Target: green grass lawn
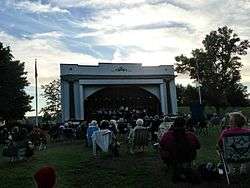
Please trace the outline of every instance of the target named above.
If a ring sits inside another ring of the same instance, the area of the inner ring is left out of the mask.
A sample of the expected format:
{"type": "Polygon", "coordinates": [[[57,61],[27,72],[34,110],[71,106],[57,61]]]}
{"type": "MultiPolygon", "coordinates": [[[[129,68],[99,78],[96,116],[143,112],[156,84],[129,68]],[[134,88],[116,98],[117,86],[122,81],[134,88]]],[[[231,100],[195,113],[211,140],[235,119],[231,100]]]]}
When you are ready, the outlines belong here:
{"type": "MultiPolygon", "coordinates": [[[[37,152],[31,161],[27,162],[21,162],[10,164],[6,159],[0,158],[0,187],[3,188],[22,188],[34,187],[33,176],[34,172],[43,165],[51,165],[55,167],[57,172],[58,182],[57,187],[63,188],[80,187],[183,187],[182,184],[176,184],[171,183],[171,173],[163,164],[159,157],[158,153],[151,148],[149,148],[147,152],[133,155],[127,154],[124,143],[121,148],[121,157],[117,158],[113,158],[106,154],[102,154],[96,159],[93,158],[91,149],[85,147],[84,144],[78,141],[79,142],[74,143],[50,145],[46,151],[37,152]]],[[[196,165],[209,161],[216,163],[219,161],[215,149],[216,142],[218,137],[218,130],[215,128],[211,128],[209,132],[209,136],[200,136],[202,147],[199,152],[196,162],[196,165]]],[[[198,186],[205,186],[216,187],[225,185],[225,180],[220,182],[206,182],[198,186]]],[[[246,186],[250,182],[248,178],[247,180],[241,183],[241,186],[246,186]]]]}
{"type": "MultiPolygon", "coordinates": [[[[250,107],[229,107],[225,108],[222,108],[220,112],[220,114],[223,114],[234,111],[241,111],[249,120],[250,118],[250,107]]],[[[180,106],[182,107],[178,107],[178,112],[181,113],[191,113],[190,111],[190,107],[186,106],[180,106]]],[[[210,106],[206,106],[205,109],[205,114],[212,114],[216,112],[216,109],[215,108],[210,106]]]]}

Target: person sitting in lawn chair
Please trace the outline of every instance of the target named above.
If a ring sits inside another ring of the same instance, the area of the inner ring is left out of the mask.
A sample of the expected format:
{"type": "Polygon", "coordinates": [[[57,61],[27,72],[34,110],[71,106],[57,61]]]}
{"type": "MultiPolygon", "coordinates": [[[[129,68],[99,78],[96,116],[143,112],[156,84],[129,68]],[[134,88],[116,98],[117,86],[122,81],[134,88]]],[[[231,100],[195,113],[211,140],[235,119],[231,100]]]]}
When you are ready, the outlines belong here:
{"type": "Polygon", "coordinates": [[[163,122],[160,124],[158,134],[158,140],[160,140],[164,134],[166,132],[170,129],[173,123],[170,119],[170,118],[166,116],[165,118],[164,116],[163,122]]]}
{"type": "Polygon", "coordinates": [[[45,166],[43,167],[37,171],[34,175],[34,179],[36,183],[37,188],[54,188],[56,185],[56,174],[55,169],[49,166],[45,166]]]}
{"type": "Polygon", "coordinates": [[[185,119],[181,117],[179,117],[175,119],[175,120],[172,127],[171,127],[169,131],[165,133],[160,141],[160,154],[163,161],[169,166],[173,168],[173,175],[172,179],[175,183],[175,181],[188,180],[193,171],[192,170],[191,165],[193,160],[195,160],[196,156],[196,151],[201,148],[200,147],[200,143],[196,136],[191,132],[187,131],[185,131],[185,119]]]}
{"type": "Polygon", "coordinates": [[[196,125],[193,119],[190,114],[187,116],[186,125],[186,130],[194,133],[196,132],[196,128],[195,127],[196,125]]]}
{"type": "Polygon", "coordinates": [[[228,175],[233,175],[246,174],[248,165],[247,163],[241,163],[242,159],[247,162],[249,162],[250,156],[250,129],[248,128],[244,128],[247,122],[246,117],[240,112],[232,112],[234,113],[229,113],[229,128],[223,130],[220,135],[218,142],[218,147],[220,156],[224,164],[227,168],[226,174],[228,182],[229,184],[229,180],[228,175]]]}
{"type": "Polygon", "coordinates": [[[96,120],[92,120],[87,129],[87,135],[86,133],[87,141],[88,146],[91,146],[92,144],[92,136],[95,131],[99,131],[100,129],[98,126],[97,122],[96,120]]]}
{"type": "Polygon", "coordinates": [[[111,119],[109,125],[108,129],[113,132],[113,133],[116,137],[118,132],[117,128],[117,124],[116,120],[111,119]]]}
{"type": "Polygon", "coordinates": [[[34,154],[34,146],[32,142],[30,141],[28,141],[26,145],[26,146],[25,150],[26,148],[25,155],[26,159],[29,160],[34,154]]]}
{"type": "Polygon", "coordinates": [[[130,150],[131,155],[132,154],[134,154],[134,150],[136,147],[140,149],[138,150],[144,150],[144,147],[148,145],[149,136],[148,132],[148,128],[143,127],[143,123],[144,123],[142,119],[137,119],[136,122],[136,126],[132,129],[130,131],[128,138],[130,150]]]}
{"type": "Polygon", "coordinates": [[[100,130],[96,131],[92,134],[93,154],[96,156],[96,151],[97,149],[101,149],[102,151],[106,152],[110,151],[114,157],[118,157],[119,155],[119,153],[118,148],[119,144],[117,141],[116,137],[113,132],[108,129],[110,124],[109,121],[105,120],[103,120],[100,125],[100,130]]]}
{"type": "Polygon", "coordinates": [[[206,120],[204,119],[202,119],[198,124],[198,134],[201,135],[207,136],[208,134],[208,124],[206,120]]]}
{"type": "Polygon", "coordinates": [[[9,157],[10,158],[10,162],[13,162],[17,160],[18,158],[18,148],[17,144],[13,141],[12,135],[9,135],[8,137],[7,144],[3,147],[3,151],[2,155],[5,157],[9,157]]]}

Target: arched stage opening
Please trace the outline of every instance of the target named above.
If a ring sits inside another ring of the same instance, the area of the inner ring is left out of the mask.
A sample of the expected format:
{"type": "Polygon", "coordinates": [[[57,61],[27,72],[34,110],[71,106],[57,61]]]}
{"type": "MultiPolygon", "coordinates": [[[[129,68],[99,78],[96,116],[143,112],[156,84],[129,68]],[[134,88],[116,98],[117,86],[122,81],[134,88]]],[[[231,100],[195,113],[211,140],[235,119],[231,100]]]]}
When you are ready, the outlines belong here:
{"type": "Polygon", "coordinates": [[[145,110],[149,115],[154,114],[161,114],[161,106],[160,101],[157,96],[146,90],[138,86],[122,86],[110,86],[103,88],[99,90],[87,97],[84,101],[84,106],[85,112],[84,116],[88,119],[92,119],[97,117],[97,112],[100,110],[107,111],[117,111],[122,107],[126,108],[127,106],[130,110],[134,110],[133,109],[142,111],[145,110]]]}
{"type": "MultiPolygon", "coordinates": [[[[99,109],[105,109],[104,112],[117,111],[121,107],[128,107],[129,111],[135,109],[139,111],[144,109],[147,110],[149,115],[158,114],[177,114],[177,102],[175,81],[174,66],[172,65],[144,66],[140,63],[98,63],[98,65],[60,64],[61,90],[62,116],[62,122],[73,120],[86,121],[89,116],[95,113],[99,109]]],[[[120,117],[127,114],[127,110],[118,112],[120,117]]],[[[143,117],[143,112],[139,117],[143,117]]]]}

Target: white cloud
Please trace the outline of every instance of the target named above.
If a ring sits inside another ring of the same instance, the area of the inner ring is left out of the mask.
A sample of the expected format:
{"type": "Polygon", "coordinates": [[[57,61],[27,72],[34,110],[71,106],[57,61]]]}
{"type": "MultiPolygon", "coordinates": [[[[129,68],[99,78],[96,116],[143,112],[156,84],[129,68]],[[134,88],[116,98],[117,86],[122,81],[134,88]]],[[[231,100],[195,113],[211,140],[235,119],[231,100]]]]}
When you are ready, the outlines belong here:
{"type": "MultiPolygon", "coordinates": [[[[249,1],[244,0],[234,1],[229,1],[225,0],[217,1],[200,0],[188,1],[181,0],[173,1],[169,0],[162,3],[157,3],[155,2],[141,4],[141,6],[125,7],[118,9],[110,9],[98,12],[97,16],[83,23],[82,26],[88,27],[95,30],[95,32],[83,33],[78,36],[94,36],[98,45],[116,46],[117,50],[113,55],[113,62],[121,61],[124,62],[141,62],[147,65],[165,64],[174,63],[174,57],[181,54],[190,55],[192,49],[198,48],[202,48],[202,41],[209,32],[225,25],[227,25],[235,30],[242,39],[248,39],[250,36],[249,26],[250,22],[249,10],[250,11],[249,1]],[[159,24],[159,27],[150,29],[150,26],[154,26],[159,24]],[[177,5],[186,5],[187,9],[177,5]],[[165,23],[173,23],[170,27],[165,23]],[[166,26],[167,27],[160,27],[161,23],[166,26]],[[128,48],[133,48],[132,50],[128,48]]],[[[242,70],[242,82],[248,81],[250,72],[249,66],[247,65],[250,60],[250,55],[246,55],[242,60],[244,66],[242,70]]]]}
{"type": "Polygon", "coordinates": [[[95,32],[88,32],[80,33],[75,36],[74,37],[74,38],[78,38],[91,37],[96,37],[101,36],[105,34],[104,31],[99,31],[95,32]]]}
{"type": "Polygon", "coordinates": [[[80,36],[95,36],[98,44],[106,45],[125,46],[136,46],[143,49],[152,51],[163,50],[167,47],[174,48],[180,48],[184,49],[196,47],[201,47],[201,35],[200,31],[209,23],[209,19],[198,12],[190,12],[172,5],[171,4],[155,5],[144,4],[142,6],[130,8],[124,8],[120,10],[107,10],[98,13],[96,17],[86,22],[82,23],[83,27],[88,27],[97,31],[90,33],[80,34],[80,36]],[[150,29],[151,26],[155,28],[150,29]]]}
{"type": "Polygon", "coordinates": [[[105,7],[116,6],[132,5],[140,3],[143,3],[147,1],[145,0],[59,0],[61,1],[55,0],[50,0],[50,2],[52,5],[56,5],[60,7],[78,7],[89,6],[101,8],[105,7]]]}
{"type": "MultiPolygon", "coordinates": [[[[20,8],[35,12],[68,12],[70,7],[80,7],[87,8],[91,7],[94,14],[86,19],[82,13],[82,23],[79,24],[79,20],[72,17],[67,21],[74,21],[74,27],[80,26],[94,31],[89,32],[76,33],[72,32],[72,40],[87,41],[91,38],[89,44],[103,47],[108,46],[117,49],[113,55],[112,62],[140,62],[145,65],[174,64],[174,57],[181,54],[190,55],[191,50],[202,47],[202,41],[206,35],[212,30],[216,30],[219,26],[227,25],[235,30],[243,40],[250,37],[250,18],[249,14],[250,10],[250,1],[246,0],[239,0],[235,1],[221,0],[219,1],[211,0],[123,0],[50,0],[48,5],[27,1],[16,3],[20,8]]],[[[55,31],[47,33],[40,33],[34,34],[32,40],[24,39],[18,39],[20,43],[15,44],[18,50],[16,54],[20,54],[20,57],[29,58],[24,55],[33,51],[29,56],[34,55],[28,60],[32,62],[36,54],[40,55],[42,60],[42,69],[46,70],[47,67],[52,67],[53,72],[59,73],[58,64],[60,60],[75,63],[80,59],[84,62],[93,61],[97,62],[97,58],[77,53],[73,53],[67,50],[67,43],[60,42],[59,39],[64,35],[63,30],[59,32],[55,31]],[[26,42],[24,46],[33,50],[22,48],[22,42],[26,42]]],[[[250,55],[246,55],[242,61],[244,65],[242,73],[242,81],[246,82],[250,80],[249,75],[250,70],[247,64],[250,60],[250,55]]],[[[48,72],[47,79],[51,79],[48,72]]],[[[67,28],[69,32],[73,28],[67,28]]],[[[45,76],[42,80],[46,80],[45,76]]]]}
{"type": "Polygon", "coordinates": [[[59,63],[67,63],[90,64],[96,64],[100,61],[105,61],[96,58],[89,55],[79,53],[75,53],[68,50],[60,41],[54,40],[44,39],[46,38],[40,39],[19,39],[9,35],[3,32],[0,32],[0,41],[5,45],[10,46],[15,59],[25,62],[25,67],[28,74],[28,80],[34,85],[34,60],[37,59],[38,65],[39,85],[42,85],[51,81],[55,79],[59,78],[59,63]]]}
{"type": "Polygon", "coordinates": [[[32,38],[36,39],[37,38],[56,38],[57,39],[63,36],[64,34],[62,32],[52,31],[53,32],[39,33],[34,33],[36,34],[32,35],[32,38]]]}
{"type": "MultiPolygon", "coordinates": [[[[38,76],[39,98],[39,111],[45,105],[45,101],[40,95],[42,92],[40,86],[48,83],[55,79],[59,78],[59,63],[88,64],[96,64],[101,61],[107,61],[105,60],[98,59],[89,55],[78,53],[74,53],[67,50],[61,42],[56,40],[50,40],[47,38],[40,38],[40,34],[38,38],[26,39],[19,39],[9,35],[3,32],[0,32],[0,41],[6,46],[10,46],[12,53],[16,60],[21,60],[19,61],[25,62],[25,71],[27,71],[27,75],[28,81],[32,84],[26,89],[29,94],[34,96],[34,93],[32,93],[34,86],[34,62],[37,58],[38,66],[38,76]]],[[[29,116],[36,115],[34,111],[25,113],[29,116]]],[[[32,105],[34,110],[35,104],[33,99],[32,105]]],[[[41,35],[44,36],[47,34],[41,35]]]]}
{"type": "Polygon", "coordinates": [[[19,9],[36,13],[48,13],[52,12],[63,13],[69,13],[66,9],[62,9],[56,6],[53,7],[49,4],[42,4],[39,2],[33,2],[26,0],[27,1],[23,1],[12,4],[18,9],[19,9]]]}
{"type": "Polygon", "coordinates": [[[163,51],[148,51],[148,52],[137,50],[128,50],[128,52],[124,54],[122,53],[120,49],[117,49],[113,55],[112,63],[113,62],[120,62],[137,63],[141,63],[146,66],[150,66],[154,65],[155,66],[159,65],[168,64],[170,65],[174,63],[173,59],[169,57],[173,57],[174,59],[174,54],[169,53],[171,52],[163,51]]]}

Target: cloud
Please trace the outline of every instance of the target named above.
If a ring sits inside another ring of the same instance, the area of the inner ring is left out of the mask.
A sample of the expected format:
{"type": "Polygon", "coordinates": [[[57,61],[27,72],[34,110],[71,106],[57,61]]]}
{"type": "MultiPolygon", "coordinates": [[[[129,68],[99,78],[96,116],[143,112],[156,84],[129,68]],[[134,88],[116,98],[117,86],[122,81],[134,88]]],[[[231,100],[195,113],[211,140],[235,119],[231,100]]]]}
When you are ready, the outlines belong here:
{"type": "MultiPolygon", "coordinates": [[[[98,10],[98,13],[92,19],[86,20],[81,25],[90,28],[94,31],[80,33],[76,36],[80,38],[90,36],[94,37],[97,45],[108,46],[112,46],[116,49],[113,55],[112,62],[140,62],[147,65],[172,64],[175,62],[174,57],[181,54],[189,55],[193,49],[202,47],[202,41],[209,32],[225,25],[229,25],[243,39],[249,38],[250,34],[249,23],[249,7],[245,6],[245,1],[225,1],[227,0],[215,1],[197,0],[189,1],[179,0],[175,1],[171,0],[161,1],[156,1],[151,0],[142,2],[140,6],[123,6],[118,9],[110,9],[98,10]]],[[[247,64],[250,60],[250,56],[248,55],[242,59],[244,66],[242,72],[242,82],[246,83],[250,78],[247,76],[250,71],[247,71],[247,64]]],[[[182,78],[182,80],[187,79],[188,83],[188,77],[182,78]]]]}
{"type": "Polygon", "coordinates": [[[118,48],[113,55],[112,63],[113,62],[120,62],[137,63],[141,63],[146,66],[150,66],[155,65],[153,66],[161,65],[165,64],[163,65],[169,64],[167,65],[171,65],[175,62],[169,58],[175,55],[170,52],[171,51],[150,51],[146,52],[142,50],[134,49],[127,50],[127,51],[121,48],[118,48]]]}
{"type": "Polygon", "coordinates": [[[28,11],[35,13],[68,13],[70,12],[65,9],[62,9],[58,7],[54,6],[53,7],[49,4],[41,4],[39,1],[37,2],[30,1],[26,0],[27,1],[16,2],[18,3],[13,3],[14,7],[21,10],[28,11]]]}
{"type": "Polygon", "coordinates": [[[59,64],[61,63],[96,64],[100,61],[104,61],[95,57],[81,53],[76,53],[72,52],[65,48],[64,44],[57,40],[52,40],[52,41],[47,38],[22,39],[16,38],[7,34],[3,32],[0,32],[0,41],[6,45],[10,46],[15,59],[25,62],[25,68],[28,73],[28,79],[34,86],[34,60],[37,59],[38,61],[38,65],[39,85],[45,84],[55,79],[59,78],[59,64]]]}
{"type": "MultiPolygon", "coordinates": [[[[159,42],[158,46],[161,47],[163,42],[166,44],[175,43],[175,39],[178,38],[182,40],[184,45],[189,40],[189,44],[193,44],[192,46],[198,46],[198,40],[192,41],[189,39],[199,38],[200,32],[197,33],[196,26],[203,27],[208,23],[208,18],[202,16],[197,13],[189,12],[178,7],[176,7],[170,4],[158,5],[153,5],[145,4],[139,7],[125,8],[118,10],[100,11],[96,17],[81,24],[84,28],[87,26],[95,31],[83,34],[82,32],[81,36],[91,35],[96,36],[98,42],[112,45],[112,40],[115,45],[132,45],[141,47],[150,46],[159,42]],[[133,31],[135,30],[141,30],[139,31],[133,31]]],[[[175,47],[177,47],[179,43],[176,43],[175,47]]]]}
{"type": "MultiPolygon", "coordinates": [[[[103,0],[8,0],[0,2],[0,40],[6,44],[10,45],[16,58],[26,62],[26,68],[28,72],[28,77],[33,85],[34,59],[37,58],[39,65],[39,83],[47,83],[59,76],[59,63],[72,63],[95,64],[100,61],[119,62],[138,62],[147,65],[174,64],[174,57],[181,54],[189,55],[193,49],[202,47],[202,41],[209,32],[225,25],[227,25],[231,28],[243,39],[249,39],[250,35],[250,1],[246,0],[239,0],[235,1],[221,0],[219,1],[211,0],[103,0]]],[[[242,82],[249,85],[250,81],[250,56],[249,54],[241,59],[244,65],[242,69],[242,82]]],[[[184,83],[189,83],[191,82],[186,75],[177,76],[177,82],[184,83]]]]}
{"type": "MultiPolygon", "coordinates": [[[[28,39],[24,38],[20,39],[9,35],[4,32],[0,32],[0,41],[6,46],[10,46],[15,59],[20,61],[25,62],[25,71],[27,71],[27,75],[28,81],[32,84],[25,89],[30,95],[34,96],[33,89],[34,91],[34,62],[37,58],[38,66],[38,86],[40,89],[40,86],[48,83],[55,79],[59,78],[60,71],[59,66],[60,63],[85,64],[92,65],[102,61],[108,61],[104,59],[99,59],[89,55],[82,53],[76,53],[72,52],[65,47],[60,41],[56,39],[52,40],[44,36],[53,36],[55,35],[50,33],[44,34],[39,34],[32,38],[28,39]]],[[[44,99],[40,96],[39,103],[39,109],[45,105],[44,99]]],[[[33,115],[36,113],[34,112],[29,112],[25,115],[33,115]]],[[[35,104],[33,99],[32,105],[34,110],[35,104]]],[[[41,94],[43,90],[39,89],[39,93],[41,94]]]]}
{"type": "Polygon", "coordinates": [[[37,38],[59,38],[63,36],[64,34],[62,32],[52,31],[53,32],[39,33],[34,33],[36,34],[32,35],[32,39],[33,37],[34,39],[37,38]]]}
{"type": "Polygon", "coordinates": [[[159,23],[154,23],[142,25],[138,25],[128,29],[135,30],[148,30],[148,29],[150,30],[155,29],[170,28],[185,28],[189,29],[188,25],[184,23],[172,22],[157,22],[159,23]]]}
{"type": "Polygon", "coordinates": [[[102,0],[73,0],[75,1],[69,0],[59,0],[61,1],[55,0],[50,0],[50,3],[53,5],[55,5],[66,8],[71,7],[78,7],[89,6],[97,8],[106,8],[110,7],[112,8],[119,7],[123,7],[127,5],[133,5],[141,3],[145,3],[147,1],[145,0],[104,0],[106,1],[102,0]]]}

